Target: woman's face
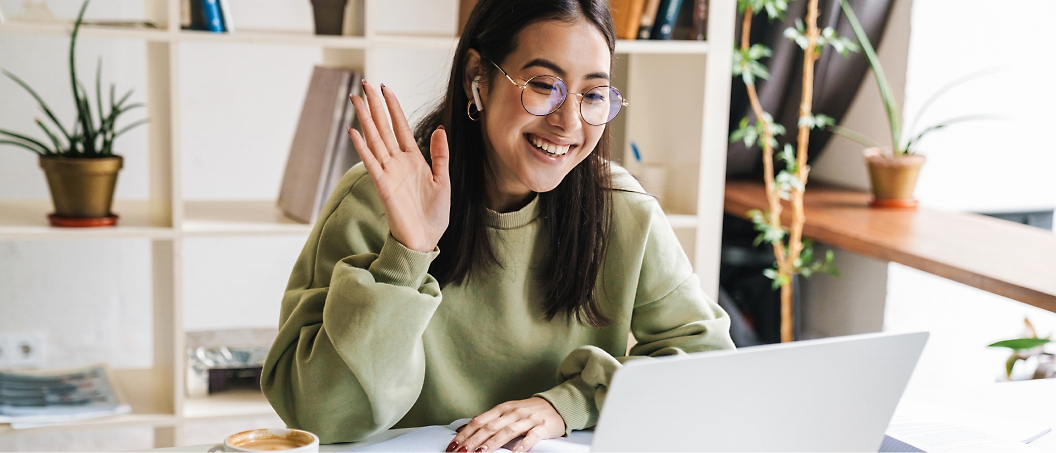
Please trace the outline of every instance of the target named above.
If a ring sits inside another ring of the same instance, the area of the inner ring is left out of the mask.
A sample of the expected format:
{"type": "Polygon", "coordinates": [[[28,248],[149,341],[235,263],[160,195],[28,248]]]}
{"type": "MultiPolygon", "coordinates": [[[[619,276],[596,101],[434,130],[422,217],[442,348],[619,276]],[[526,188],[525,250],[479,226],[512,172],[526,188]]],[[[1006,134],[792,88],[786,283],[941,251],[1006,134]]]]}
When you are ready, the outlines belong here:
{"type": "Polygon", "coordinates": [[[521,86],[533,76],[552,75],[562,78],[570,92],[561,108],[546,116],[536,116],[527,112],[521,104],[521,88],[513,84],[487,61],[474,58],[472,51],[470,60],[478,60],[481,68],[490,68],[488,84],[480,86],[481,99],[484,106],[481,121],[486,149],[494,178],[487,197],[489,208],[499,211],[518,209],[533,192],[546,192],[555,189],[565,176],[594,150],[606,126],[588,125],[580,115],[579,98],[571,93],[582,93],[596,86],[609,85],[610,54],[605,38],[595,26],[586,20],[574,23],[547,21],[533,24],[523,29],[519,36],[517,49],[502,61],[495,62],[521,86]]]}

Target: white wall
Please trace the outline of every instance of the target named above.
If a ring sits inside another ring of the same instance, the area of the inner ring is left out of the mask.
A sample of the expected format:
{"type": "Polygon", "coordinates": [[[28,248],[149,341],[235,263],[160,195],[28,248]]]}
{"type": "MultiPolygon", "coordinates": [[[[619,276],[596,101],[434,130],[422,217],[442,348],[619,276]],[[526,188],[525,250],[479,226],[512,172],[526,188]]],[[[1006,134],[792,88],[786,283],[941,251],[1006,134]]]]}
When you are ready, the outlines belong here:
{"type": "MultiPolygon", "coordinates": [[[[951,91],[929,109],[920,125],[968,114],[999,114],[1004,120],[967,123],[936,132],[921,143],[920,152],[928,157],[915,194],[926,207],[956,211],[991,212],[1051,209],[1056,205],[1056,194],[1049,175],[1056,166],[1056,146],[1042,136],[1056,119],[1050,107],[1056,99],[1056,89],[1045,83],[1045,75],[1056,69],[1056,55],[1052,50],[1032,44],[1052,41],[1056,32],[1044,20],[1056,12],[1056,4],[1042,0],[1013,0],[997,6],[982,0],[899,0],[879,53],[897,96],[904,90],[904,112],[912,119],[929,96],[948,82],[983,68],[1003,68],[1007,70],[973,80],[951,91]]],[[[875,315],[882,303],[884,331],[928,330],[933,333],[908,390],[910,394],[937,385],[965,385],[994,381],[1003,373],[1006,351],[986,348],[991,342],[1023,335],[1023,316],[1028,316],[1043,336],[1056,331],[1056,314],[896,264],[887,264],[885,273],[850,252],[837,251],[837,263],[844,275],[839,281],[824,277],[805,285],[807,325],[819,334],[844,334],[853,324],[865,327],[881,325],[876,319],[863,323],[863,312],[875,315]],[[841,312],[831,307],[833,294],[845,297],[859,310],[841,312]],[[876,287],[886,285],[886,295],[878,301],[876,287]]],[[[812,178],[864,189],[869,185],[858,145],[836,138],[813,169],[812,178]]],[[[860,91],[845,123],[877,140],[890,142],[876,85],[870,78],[860,91]]]]}

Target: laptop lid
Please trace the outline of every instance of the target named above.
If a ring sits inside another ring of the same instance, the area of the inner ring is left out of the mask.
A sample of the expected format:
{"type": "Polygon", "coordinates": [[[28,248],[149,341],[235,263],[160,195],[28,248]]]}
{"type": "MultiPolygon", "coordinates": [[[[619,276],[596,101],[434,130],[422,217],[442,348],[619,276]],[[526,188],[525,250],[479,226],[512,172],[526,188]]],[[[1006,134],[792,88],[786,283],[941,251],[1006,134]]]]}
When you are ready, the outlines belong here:
{"type": "Polygon", "coordinates": [[[592,451],[878,451],[886,429],[929,335],[925,332],[897,334],[882,333],[849,336],[659,358],[629,362],[614,374],[592,441],[592,451]]]}

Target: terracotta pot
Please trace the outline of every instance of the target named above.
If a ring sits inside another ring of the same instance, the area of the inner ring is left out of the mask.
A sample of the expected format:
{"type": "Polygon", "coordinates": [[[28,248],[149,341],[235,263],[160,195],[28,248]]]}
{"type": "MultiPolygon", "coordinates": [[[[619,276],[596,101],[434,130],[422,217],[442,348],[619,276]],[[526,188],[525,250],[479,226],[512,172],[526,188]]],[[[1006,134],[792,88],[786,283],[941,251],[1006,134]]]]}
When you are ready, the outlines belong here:
{"type": "Polygon", "coordinates": [[[119,156],[112,156],[97,158],[72,158],[52,156],[41,156],[38,161],[44,171],[52,197],[55,213],[49,216],[55,226],[95,226],[113,224],[113,221],[91,222],[92,219],[116,219],[111,210],[118,172],[123,167],[123,158],[119,156]]]}
{"type": "Polygon", "coordinates": [[[911,208],[915,207],[920,203],[912,197],[921,167],[925,161],[925,156],[914,154],[895,156],[889,149],[875,148],[868,148],[863,153],[868,165],[874,199],[871,204],[875,207],[898,207],[911,208]]]}

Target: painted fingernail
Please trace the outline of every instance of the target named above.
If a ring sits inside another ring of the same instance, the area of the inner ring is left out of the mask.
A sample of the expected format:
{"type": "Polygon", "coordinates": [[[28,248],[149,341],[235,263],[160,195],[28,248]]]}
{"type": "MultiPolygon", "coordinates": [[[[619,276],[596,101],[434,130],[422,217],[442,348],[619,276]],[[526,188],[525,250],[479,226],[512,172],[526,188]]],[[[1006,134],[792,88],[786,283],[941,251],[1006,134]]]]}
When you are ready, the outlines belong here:
{"type": "Polygon", "coordinates": [[[380,83],[380,87],[383,91],[386,87],[384,83],[383,82],[381,85],[380,83]]]}
{"type": "Polygon", "coordinates": [[[474,450],[475,453],[482,453],[488,450],[488,446],[484,445],[483,445],[474,450]]]}
{"type": "Polygon", "coordinates": [[[456,442],[451,442],[447,447],[445,451],[446,452],[454,452],[457,447],[458,447],[458,443],[456,442]]]}
{"type": "Polygon", "coordinates": [[[468,425],[462,425],[455,429],[456,434],[460,432],[468,425]]]}
{"type": "Polygon", "coordinates": [[[466,453],[468,452],[468,448],[466,446],[462,446],[457,450],[456,451],[460,453],[466,453]]]}
{"type": "MultiPolygon", "coordinates": [[[[444,126],[443,125],[439,125],[437,129],[440,130],[445,130],[444,126]]],[[[458,429],[460,429],[464,427],[466,425],[463,425],[463,426],[458,429]]]]}

